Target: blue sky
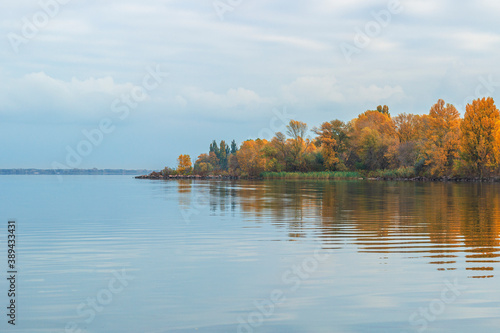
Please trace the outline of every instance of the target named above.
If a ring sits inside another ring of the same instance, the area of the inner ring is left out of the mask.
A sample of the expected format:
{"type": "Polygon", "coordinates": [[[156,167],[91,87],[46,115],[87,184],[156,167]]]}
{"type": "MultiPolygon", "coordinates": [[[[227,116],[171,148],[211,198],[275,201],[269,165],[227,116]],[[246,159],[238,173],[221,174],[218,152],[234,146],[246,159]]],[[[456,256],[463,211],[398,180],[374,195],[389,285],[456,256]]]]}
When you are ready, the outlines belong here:
{"type": "Polygon", "coordinates": [[[439,98],[455,105],[463,114],[466,99],[488,96],[498,99],[500,87],[499,58],[500,45],[499,2],[491,0],[467,1],[425,0],[379,1],[353,0],[346,1],[182,0],[144,1],[21,0],[0,3],[0,168],[28,167],[51,168],[55,166],[89,168],[161,168],[166,165],[174,166],[178,154],[188,153],[194,160],[199,153],[206,152],[212,139],[242,141],[249,138],[265,137],[273,131],[282,129],[286,120],[292,118],[306,122],[311,127],[332,119],[350,120],[360,113],[382,104],[388,105],[393,115],[403,112],[426,113],[439,98]],[[126,104],[123,99],[131,95],[137,96],[126,104]],[[157,81],[150,73],[156,71],[157,81]]]}

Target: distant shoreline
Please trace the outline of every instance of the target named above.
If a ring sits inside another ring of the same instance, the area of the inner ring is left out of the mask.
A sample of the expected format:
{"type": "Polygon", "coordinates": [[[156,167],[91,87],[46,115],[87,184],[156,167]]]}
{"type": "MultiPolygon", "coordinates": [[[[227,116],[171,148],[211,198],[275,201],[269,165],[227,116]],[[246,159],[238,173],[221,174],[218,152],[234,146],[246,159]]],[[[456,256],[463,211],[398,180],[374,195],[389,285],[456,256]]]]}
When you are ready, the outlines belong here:
{"type": "Polygon", "coordinates": [[[153,170],[143,169],[99,169],[93,168],[95,169],[0,169],[0,175],[132,175],[130,176],[144,174],[153,172],[153,170]]]}

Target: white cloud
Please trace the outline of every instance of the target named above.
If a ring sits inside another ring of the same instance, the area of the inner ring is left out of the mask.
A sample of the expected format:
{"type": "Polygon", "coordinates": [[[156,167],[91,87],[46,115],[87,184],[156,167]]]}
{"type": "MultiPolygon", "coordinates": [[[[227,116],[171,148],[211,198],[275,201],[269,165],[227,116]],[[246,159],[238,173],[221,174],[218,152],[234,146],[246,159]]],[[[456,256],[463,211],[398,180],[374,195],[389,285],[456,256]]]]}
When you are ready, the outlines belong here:
{"type": "Polygon", "coordinates": [[[455,40],[454,44],[461,48],[468,50],[480,51],[484,51],[497,49],[500,45],[500,35],[496,34],[488,33],[482,33],[466,31],[456,33],[452,35],[455,40]]]}
{"type": "Polygon", "coordinates": [[[73,117],[73,120],[88,118],[110,114],[110,104],[118,97],[125,93],[129,93],[135,86],[130,83],[116,83],[112,77],[78,79],[73,77],[68,81],[54,78],[43,72],[37,72],[28,74],[19,79],[12,81],[9,89],[0,91],[0,99],[5,101],[0,107],[0,113],[21,118],[35,118],[39,121],[47,120],[51,121],[59,117],[67,119],[73,117]]]}
{"type": "Polygon", "coordinates": [[[404,92],[401,86],[398,85],[393,87],[387,85],[382,87],[373,84],[367,87],[364,86],[360,87],[358,92],[356,95],[357,97],[353,96],[353,98],[357,98],[357,99],[362,101],[378,103],[398,95],[404,96],[404,92]]]}
{"type": "Polygon", "coordinates": [[[497,1],[499,0],[484,0],[480,1],[481,5],[490,9],[497,10],[497,11],[500,10],[500,2],[497,1]]]}
{"type": "MultiPolygon", "coordinates": [[[[353,43],[357,28],[363,29],[366,23],[373,19],[372,12],[387,9],[388,0],[356,0],[348,1],[316,0],[297,2],[285,0],[261,0],[243,1],[220,21],[210,1],[188,0],[162,0],[140,3],[135,0],[69,1],[34,38],[19,46],[19,54],[14,53],[7,38],[0,40],[0,109],[3,121],[8,111],[11,122],[34,118],[40,123],[63,116],[75,124],[85,124],[88,118],[110,113],[110,104],[115,98],[141,82],[145,67],[160,64],[173,75],[140,108],[142,124],[157,125],[159,117],[169,124],[175,114],[176,127],[188,127],[196,114],[206,136],[213,135],[213,128],[223,118],[230,125],[224,127],[228,134],[256,131],[249,119],[267,123],[272,108],[286,105],[305,121],[319,123],[336,111],[345,121],[378,104],[386,104],[393,110],[418,113],[426,112],[440,97],[456,103],[473,94],[480,78],[491,74],[498,82],[497,56],[500,46],[498,15],[499,1],[483,0],[475,2],[443,0],[401,0],[404,9],[347,65],[339,47],[343,43],[353,43]],[[462,64],[459,71],[449,66],[455,62],[462,64]]],[[[0,35],[5,36],[10,32],[22,33],[23,17],[31,18],[41,8],[35,0],[20,0],[0,3],[0,35]]],[[[129,125],[140,133],[139,127],[131,117],[129,125]]],[[[164,131],[165,141],[172,141],[171,132],[164,131]]],[[[499,99],[496,90],[492,97],[499,99]]]]}
{"type": "Polygon", "coordinates": [[[373,51],[374,50],[381,52],[392,52],[397,51],[397,49],[399,45],[396,43],[383,38],[379,38],[379,39],[374,40],[370,47],[373,51]]]}
{"type": "Polygon", "coordinates": [[[340,92],[337,84],[335,78],[328,76],[303,76],[305,77],[300,77],[291,83],[282,87],[282,91],[284,99],[286,102],[294,104],[311,104],[313,105],[318,103],[333,102],[341,102],[344,100],[344,96],[340,92]]]}
{"type": "Polygon", "coordinates": [[[296,47],[312,50],[317,50],[315,51],[321,50],[323,51],[330,48],[330,46],[313,40],[301,38],[290,36],[284,36],[264,34],[254,36],[255,40],[259,41],[263,41],[279,43],[290,45],[296,47]]]}
{"type": "Polygon", "coordinates": [[[226,93],[220,94],[210,91],[206,91],[196,87],[186,87],[183,91],[187,100],[192,102],[199,106],[203,106],[207,108],[227,108],[257,105],[266,101],[262,98],[255,92],[241,87],[236,89],[232,88],[226,91],[226,93]]]}
{"type": "Polygon", "coordinates": [[[71,96],[82,96],[93,93],[102,93],[110,95],[117,95],[131,90],[135,86],[130,83],[119,84],[115,83],[113,78],[109,77],[97,78],[98,79],[92,77],[84,80],[80,80],[74,77],[69,81],[65,81],[53,78],[43,72],[39,72],[37,73],[31,73],[26,75],[20,80],[20,84],[48,92],[55,99],[71,96]]]}
{"type": "MultiPolygon", "coordinates": [[[[321,12],[325,12],[337,14],[340,14],[348,10],[357,9],[359,10],[361,8],[370,5],[364,0],[356,0],[342,1],[320,0],[312,0],[312,5],[317,11],[321,12]]],[[[378,1],[383,4],[385,1],[378,1]]]]}
{"type": "Polygon", "coordinates": [[[418,16],[422,17],[436,16],[441,14],[446,8],[447,0],[435,1],[437,0],[418,0],[416,1],[406,1],[402,2],[405,13],[412,16],[418,16]]]}

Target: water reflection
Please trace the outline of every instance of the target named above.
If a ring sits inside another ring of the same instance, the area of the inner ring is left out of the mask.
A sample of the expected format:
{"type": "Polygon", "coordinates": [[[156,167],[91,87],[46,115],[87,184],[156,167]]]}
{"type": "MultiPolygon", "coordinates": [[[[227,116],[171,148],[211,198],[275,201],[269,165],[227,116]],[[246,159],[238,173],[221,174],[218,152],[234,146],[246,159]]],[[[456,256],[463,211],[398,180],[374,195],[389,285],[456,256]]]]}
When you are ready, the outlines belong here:
{"type": "Polygon", "coordinates": [[[379,253],[386,259],[393,254],[398,254],[409,260],[424,260],[441,271],[463,269],[469,271],[471,278],[494,278],[494,271],[500,261],[499,233],[500,207],[500,184],[417,183],[411,182],[323,181],[234,181],[201,181],[179,180],[177,184],[180,209],[193,212],[208,207],[212,213],[225,214],[238,211],[259,223],[270,223],[287,230],[289,240],[296,240],[309,235],[320,238],[326,247],[339,248],[349,245],[355,245],[359,253],[379,253]]]}

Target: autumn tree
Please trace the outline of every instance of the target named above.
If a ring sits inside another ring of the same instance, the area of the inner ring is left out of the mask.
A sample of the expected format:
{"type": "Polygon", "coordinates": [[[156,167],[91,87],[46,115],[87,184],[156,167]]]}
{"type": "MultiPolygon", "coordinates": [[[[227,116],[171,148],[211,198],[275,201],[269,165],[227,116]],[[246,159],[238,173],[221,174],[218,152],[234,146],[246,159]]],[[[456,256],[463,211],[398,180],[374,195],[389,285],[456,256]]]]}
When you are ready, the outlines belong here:
{"type": "Polygon", "coordinates": [[[416,165],[419,158],[421,145],[425,138],[425,126],[427,115],[418,115],[402,113],[397,116],[392,118],[394,124],[397,137],[399,141],[397,148],[397,158],[401,166],[405,166],[407,167],[416,165]]]}
{"type": "Polygon", "coordinates": [[[267,170],[265,171],[272,171],[279,172],[286,171],[290,162],[289,158],[290,154],[290,145],[283,133],[277,132],[270,142],[262,149],[265,155],[269,160],[267,170]]]}
{"type": "Polygon", "coordinates": [[[256,139],[258,140],[248,140],[243,143],[237,153],[237,161],[241,170],[248,175],[254,177],[258,176],[266,170],[267,159],[264,153],[263,148],[268,144],[267,140],[256,139]]]}
{"type": "Polygon", "coordinates": [[[294,120],[290,120],[289,124],[286,127],[288,136],[290,137],[290,160],[293,171],[305,171],[306,163],[306,154],[311,143],[310,140],[305,138],[308,128],[306,123],[294,120]]]}
{"type": "Polygon", "coordinates": [[[447,104],[440,98],[437,103],[430,110],[427,120],[427,126],[425,132],[426,141],[423,144],[422,152],[425,159],[425,163],[431,175],[436,176],[445,174],[450,171],[453,166],[454,161],[459,157],[460,125],[460,114],[453,105],[447,104]]]}
{"type": "Polygon", "coordinates": [[[381,113],[389,116],[390,118],[389,107],[387,105],[381,106],[380,104],[377,108],[377,111],[381,113]]]}
{"type": "Polygon", "coordinates": [[[233,154],[230,154],[228,160],[228,171],[229,175],[233,176],[237,176],[240,174],[241,170],[238,160],[237,155],[237,153],[233,154]]]}
{"type": "Polygon", "coordinates": [[[304,141],[303,137],[297,136],[293,138],[287,138],[282,132],[277,132],[275,136],[263,149],[264,154],[268,159],[266,166],[266,171],[274,171],[278,172],[285,171],[299,171],[303,172],[312,171],[319,171],[323,170],[323,161],[321,153],[317,149],[316,145],[307,138],[304,141]]]}
{"type": "Polygon", "coordinates": [[[471,170],[477,172],[481,177],[486,172],[492,170],[497,164],[495,148],[497,144],[497,132],[500,115],[499,111],[495,105],[493,98],[489,97],[475,100],[466,106],[466,112],[463,120],[461,124],[461,138],[460,142],[461,156],[471,170]]]}
{"type": "Polygon", "coordinates": [[[494,148],[495,158],[497,165],[497,170],[499,166],[500,168],[500,121],[499,119],[496,123],[495,127],[494,136],[494,148]]]}
{"type": "Polygon", "coordinates": [[[316,143],[319,147],[324,161],[324,167],[328,170],[345,170],[346,168],[345,163],[346,157],[344,153],[347,149],[348,133],[348,126],[343,122],[339,120],[334,120],[329,122],[325,122],[318,128],[313,128],[313,132],[317,134],[316,143]]]}
{"type": "Polygon", "coordinates": [[[211,164],[209,154],[200,154],[195,162],[194,167],[194,172],[199,175],[204,176],[208,175],[216,168],[211,164]]]}
{"type": "Polygon", "coordinates": [[[177,172],[182,175],[185,175],[190,173],[192,169],[192,164],[191,159],[189,155],[180,155],[177,160],[178,162],[177,172]]]}
{"type": "Polygon", "coordinates": [[[398,137],[400,143],[404,143],[413,141],[417,141],[421,135],[420,134],[421,127],[420,124],[421,116],[412,114],[401,113],[397,116],[392,118],[395,126],[396,133],[398,137]]]}
{"type": "Polygon", "coordinates": [[[213,151],[208,154],[208,160],[211,165],[212,165],[214,170],[216,171],[220,171],[220,161],[215,152],[213,151]]]}
{"type": "Polygon", "coordinates": [[[362,169],[374,170],[381,169],[385,169],[395,164],[397,159],[397,153],[396,149],[398,141],[394,123],[388,114],[383,113],[376,111],[367,111],[351,121],[352,131],[352,143],[351,148],[355,157],[358,161],[357,166],[362,169]]]}

